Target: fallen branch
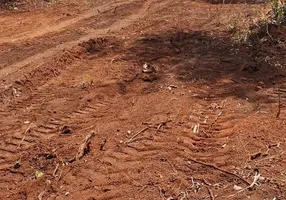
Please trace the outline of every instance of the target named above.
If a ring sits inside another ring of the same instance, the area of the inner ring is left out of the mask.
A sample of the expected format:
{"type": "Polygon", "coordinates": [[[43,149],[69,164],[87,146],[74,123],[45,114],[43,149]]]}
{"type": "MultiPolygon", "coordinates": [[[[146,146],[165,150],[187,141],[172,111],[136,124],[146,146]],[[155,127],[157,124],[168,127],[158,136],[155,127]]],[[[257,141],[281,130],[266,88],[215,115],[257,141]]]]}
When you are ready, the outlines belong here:
{"type": "Polygon", "coordinates": [[[83,144],[81,144],[77,153],[75,157],[75,160],[79,160],[83,157],[88,153],[90,149],[89,144],[90,146],[91,141],[95,135],[96,134],[92,131],[91,133],[86,136],[84,141],[83,144]]]}
{"type": "MultiPolygon", "coordinates": [[[[245,183],[246,185],[250,185],[250,183],[246,180],[236,174],[233,173],[220,168],[212,164],[206,163],[190,158],[188,159],[190,160],[196,163],[206,166],[213,168],[226,174],[237,177],[239,179],[245,183]]],[[[188,161],[188,164],[192,164],[190,163],[192,162],[188,161]]]]}

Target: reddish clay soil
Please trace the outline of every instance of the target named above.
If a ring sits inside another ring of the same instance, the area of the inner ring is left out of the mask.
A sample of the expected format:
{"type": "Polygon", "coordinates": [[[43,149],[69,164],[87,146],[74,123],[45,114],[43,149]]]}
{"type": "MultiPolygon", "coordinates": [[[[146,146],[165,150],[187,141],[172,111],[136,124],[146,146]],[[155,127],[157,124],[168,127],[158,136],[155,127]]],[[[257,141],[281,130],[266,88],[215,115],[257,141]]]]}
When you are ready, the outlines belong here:
{"type": "Polygon", "coordinates": [[[257,22],[269,8],[263,4],[257,4],[253,1],[233,1],[228,5],[218,1],[160,0],[139,0],[61,1],[20,1],[1,6],[0,19],[0,199],[23,200],[58,200],[67,199],[100,200],[111,199],[182,200],[223,199],[280,200],[286,199],[286,123],[285,101],[286,97],[286,43],[286,27],[268,26],[268,34],[265,27],[257,28],[257,22]],[[145,63],[151,68],[151,73],[141,72],[145,63]],[[247,29],[250,25],[256,32],[250,35],[247,29]]]}

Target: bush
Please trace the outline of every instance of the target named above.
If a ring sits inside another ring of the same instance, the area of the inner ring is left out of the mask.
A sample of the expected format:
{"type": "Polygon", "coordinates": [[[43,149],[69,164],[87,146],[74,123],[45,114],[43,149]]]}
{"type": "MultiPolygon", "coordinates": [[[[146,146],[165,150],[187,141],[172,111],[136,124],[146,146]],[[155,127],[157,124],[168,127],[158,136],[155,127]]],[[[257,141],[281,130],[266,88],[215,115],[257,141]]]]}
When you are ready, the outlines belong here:
{"type": "Polygon", "coordinates": [[[286,25],[286,4],[285,0],[270,0],[270,1],[272,8],[272,20],[275,24],[280,25],[286,25]]]}

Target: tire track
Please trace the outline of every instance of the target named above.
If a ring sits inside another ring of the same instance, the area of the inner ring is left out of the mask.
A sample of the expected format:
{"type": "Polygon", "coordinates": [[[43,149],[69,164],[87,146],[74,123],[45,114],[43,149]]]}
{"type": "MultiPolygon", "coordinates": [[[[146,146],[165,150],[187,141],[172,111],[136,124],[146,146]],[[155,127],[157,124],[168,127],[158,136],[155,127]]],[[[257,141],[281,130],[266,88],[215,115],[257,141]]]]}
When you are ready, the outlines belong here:
{"type": "MultiPolygon", "coordinates": [[[[207,89],[202,87],[197,90],[202,91],[195,97],[187,97],[181,96],[177,99],[173,99],[180,91],[187,95],[189,88],[182,92],[179,87],[173,90],[175,95],[165,95],[161,102],[150,100],[151,96],[137,95],[140,89],[135,89],[138,84],[131,89],[129,84],[127,89],[137,94],[131,94],[133,100],[126,98],[121,100],[121,102],[99,101],[78,106],[71,114],[57,115],[51,119],[34,127],[24,140],[20,132],[5,140],[0,147],[0,169],[11,167],[11,163],[15,161],[23,152],[34,144],[56,136],[64,125],[80,125],[80,127],[97,124],[96,117],[108,116],[113,115],[113,110],[121,112],[125,117],[122,121],[117,119],[124,128],[132,126],[140,121],[149,120],[148,115],[152,115],[151,119],[157,120],[162,118],[156,117],[161,112],[169,116],[177,115],[170,124],[162,126],[160,131],[152,128],[147,130],[138,137],[136,141],[124,146],[115,135],[111,135],[113,142],[107,141],[106,148],[98,150],[97,146],[102,145],[98,140],[91,142],[91,152],[82,160],[65,167],[71,169],[64,177],[63,184],[68,192],[78,183],[82,183],[78,187],[79,192],[75,195],[81,195],[91,199],[126,199],[130,197],[138,199],[146,199],[146,193],[157,193],[153,197],[168,199],[169,195],[179,199],[179,193],[194,187],[195,178],[207,178],[206,182],[210,180],[212,188],[214,183],[219,186],[213,188],[216,195],[219,189],[228,193],[233,187],[227,189],[225,184],[236,180],[226,178],[223,174],[198,163],[193,163],[189,167],[187,162],[189,158],[204,160],[209,163],[224,167],[226,161],[230,159],[230,155],[226,154],[222,147],[228,137],[232,135],[238,121],[244,119],[252,110],[252,105],[245,100],[234,99],[231,95],[231,87],[225,84],[212,86],[207,89]],[[141,109],[138,105],[128,111],[128,106],[134,105],[138,99],[149,105],[141,109]],[[89,190],[95,190],[94,194],[86,194],[89,190]],[[123,193],[124,190],[135,192],[130,194],[123,193]],[[152,110],[143,114],[144,108],[152,110]],[[184,110],[176,109],[181,106],[184,110]],[[155,102],[161,106],[151,104],[155,102]],[[139,194],[144,198],[137,198],[139,194]],[[134,120],[130,119],[135,114],[134,120]],[[169,103],[163,103],[170,99],[169,103]],[[1,149],[2,145],[7,148],[1,149]],[[183,102],[179,100],[185,98],[183,102]],[[138,117],[139,113],[143,116],[138,117]],[[7,162],[10,158],[11,162],[7,162]],[[15,157],[10,157],[15,154],[15,157]],[[127,111],[120,111],[126,109],[127,111]]],[[[100,122],[107,126],[100,136],[105,139],[108,133],[118,133],[111,118],[107,117],[100,122]]],[[[42,100],[46,102],[53,91],[45,92],[47,88],[43,88],[33,100],[38,107],[42,100]]],[[[201,71],[220,73],[219,69],[206,68],[201,71]]],[[[202,197],[205,192],[199,191],[196,195],[202,197]]],[[[209,63],[215,63],[217,59],[205,61],[209,63]]],[[[118,136],[124,137],[124,133],[120,132],[118,136]]],[[[19,105],[16,109],[25,109],[19,105]]],[[[64,87],[58,90],[64,92],[64,87]]],[[[226,168],[236,172],[235,169],[226,168]]],[[[203,199],[209,197],[208,193],[203,199]]]]}
{"type": "MultiPolygon", "coordinates": [[[[156,172],[160,173],[160,168],[164,169],[163,174],[171,174],[182,183],[191,177],[186,177],[186,169],[182,166],[184,161],[186,164],[189,157],[200,160],[206,160],[206,162],[212,162],[220,166],[224,166],[226,161],[230,159],[229,155],[225,154],[222,146],[228,137],[232,134],[237,122],[245,118],[251,111],[252,106],[247,101],[241,100],[236,100],[229,98],[226,100],[219,96],[224,92],[210,87],[210,90],[201,90],[205,92],[195,98],[198,105],[192,105],[198,110],[191,111],[189,121],[176,128],[176,122],[170,122],[169,127],[174,127],[161,134],[157,133],[152,139],[147,138],[154,132],[158,131],[154,129],[149,129],[142,134],[136,142],[121,147],[120,151],[106,151],[99,158],[103,166],[97,173],[102,174],[109,174],[100,178],[103,184],[103,188],[111,184],[110,180],[116,180],[116,185],[122,185],[126,184],[126,180],[121,178],[116,177],[116,175],[121,175],[128,172],[128,175],[133,178],[130,184],[134,188],[136,182],[142,183],[143,172],[147,169],[148,163],[154,167],[154,170],[146,173],[153,177],[153,181],[160,185],[165,185],[159,181],[156,182],[156,177],[152,173],[156,172]],[[200,124],[199,132],[194,133],[194,125],[200,124]],[[209,97],[209,91],[218,95],[216,97],[209,97]],[[167,153],[170,153],[177,156],[170,158],[167,153]],[[139,164],[144,159],[144,166],[139,164]],[[180,165],[177,165],[178,160],[180,160],[180,165]],[[114,177],[110,179],[108,177],[114,177]]],[[[186,188],[192,188],[192,183],[187,181],[186,188]]],[[[208,174],[208,177],[215,177],[218,173],[208,174]]],[[[198,178],[200,173],[206,173],[202,168],[202,172],[196,171],[198,178]]],[[[116,187],[111,192],[117,192],[116,187]]],[[[158,179],[165,181],[162,177],[158,179]]],[[[188,174],[192,172],[188,169],[188,174]]]]}
{"type": "Polygon", "coordinates": [[[67,114],[62,117],[51,119],[41,124],[31,126],[28,132],[26,127],[26,134],[23,134],[23,128],[16,130],[12,129],[5,132],[6,138],[3,139],[0,145],[0,170],[7,169],[7,167],[12,167],[15,162],[20,158],[22,153],[33,145],[42,141],[47,140],[52,137],[60,133],[61,128],[65,125],[71,125],[75,122],[80,125],[80,119],[88,119],[89,115],[93,118],[96,115],[101,114],[99,117],[103,116],[111,105],[113,104],[113,102],[105,101],[99,101],[94,104],[87,104],[80,107],[68,115],[67,114]]]}
{"type": "MultiPolygon", "coordinates": [[[[86,120],[92,118],[101,118],[106,114],[113,102],[107,101],[102,96],[103,100],[96,100],[96,102],[92,103],[87,102],[79,103],[74,100],[72,105],[68,105],[64,110],[64,114],[56,114],[54,118],[49,120],[38,120],[41,121],[45,121],[43,123],[39,122],[37,124],[23,125],[19,128],[16,128],[11,125],[9,128],[10,121],[3,122],[3,127],[8,127],[3,130],[3,141],[0,146],[0,155],[2,155],[0,169],[7,169],[7,167],[11,167],[15,161],[19,159],[23,153],[33,145],[49,139],[54,136],[60,133],[61,129],[64,125],[71,125],[74,123],[77,125],[85,123],[86,120]]],[[[77,88],[71,87],[61,86],[50,81],[43,85],[38,85],[32,93],[25,95],[20,99],[15,102],[13,101],[3,108],[1,115],[3,116],[8,115],[11,113],[15,113],[15,118],[20,119],[28,119],[33,118],[33,113],[39,114],[43,114],[42,110],[47,110],[46,106],[51,102],[56,101],[61,98],[75,98],[74,92],[78,92],[83,95],[82,98],[87,99],[90,94],[86,92],[80,92],[77,88]]],[[[73,72],[69,69],[67,70],[71,77],[73,72]]],[[[19,123],[18,119],[17,123],[19,123]]]]}
{"type": "Polygon", "coordinates": [[[22,72],[27,73],[39,67],[44,64],[46,58],[50,58],[54,55],[65,50],[66,49],[70,49],[85,41],[87,41],[95,37],[101,37],[109,35],[113,32],[113,33],[118,31],[129,26],[141,18],[144,18],[148,13],[149,8],[158,0],[150,0],[145,2],[143,6],[137,12],[117,21],[109,27],[95,30],[91,31],[89,34],[82,37],[75,41],[64,43],[38,54],[29,57],[19,62],[1,69],[0,74],[0,80],[13,76],[13,79],[17,78],[22,72]]]}
{"type": "Polygon", "coordinates": [[[116,7],[124,5],[127,3],[133,3],[129,1],[124,1],[119,3],[110,2],[104,5],[98,6],[91,9],[77,17],[52,25],[46,26],[48,27],[43,27],[39,30],[32,30],[28,32],[21,33],[17,35],[13,35],[13,38],[11,40],[11,35],[10,37],[5,37],[0,39],[0,45],[4,43],[11,43],[13,39],[13,43],[38,37],[49,33],[58,32],[62,31],[75,24],[79,22],[102,14],[109,11],[113,11],[116,7]]]}
{"type": "MultiPolygon", "coordinates": [[[[36,125],[36,127],[31,128],[30,132],[23,136],[23,132],[22,128],[14,130],[13,128],[5,130],[5,136],[7,137],[1,145],[0,154],[4,156],[2,156],[5,162],[0,165],[0,169],[3,169],[7,167],[9,162],[15,161],[21,152],[28,148],[32,145],[42,140],[45,140],[50,138],[57,134],[59,130],[59,127],[67,123],[71,123],[73,120],[77,120],[85,118],[92,113],[92,117],[101,117],[105,114],[108,109],[110,102],[100,102],[92,106],[88,105],[77,110],[70,114],[52,121],[48,122],[44,124],[36,125]],[[11,135],[7,136],[9,133],[13,133],[11,135]],[[97,112],[100,110],[104,110],[105,111],[97,112]],[[105,110],[100,108],[105,107],[105,110]]],[[[29,107],[33,106],[37,107],[51,97],[51,92],[46,93],[45,90],[41,92],[36,92],[32,95],[23,100],[18,101],[15,103],[8,105],[6,111],[4,111],[3,115],[13,112],[19,113],[19,111],[22,112],[29,107]]],[[[130,17],[127,18],[127,22],[122,25],[114,25],[112,29],[119,29],[128,25],[134,22],[138,18],[142,16],[153,0],[145,4],[141,12],[134,14],[130,17]]],[[[81,40],[85,40],[92,35],[90,35],[81,40]]],[[[77,44],[80,41],[76,41],[77,44]]]]}

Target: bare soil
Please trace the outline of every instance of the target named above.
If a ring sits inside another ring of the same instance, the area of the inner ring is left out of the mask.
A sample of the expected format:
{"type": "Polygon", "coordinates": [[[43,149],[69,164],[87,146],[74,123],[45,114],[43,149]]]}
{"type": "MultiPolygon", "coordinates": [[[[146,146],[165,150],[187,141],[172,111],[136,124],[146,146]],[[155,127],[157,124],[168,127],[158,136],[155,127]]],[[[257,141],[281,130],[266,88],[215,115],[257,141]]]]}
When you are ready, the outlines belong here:
{"type": "Polygon", "coordinates": [[[27,199],[51,200],[72,199],[94,200],[107,199],[174,199],[183,200],[192,199],[279,200],[286,199],[286,138],[286,112],[285,108],[286,92],[286,43],[286,28],[271,25],[259,29],[258,22],[269,8],[264,4],[253,1],[239,1],[225,2],[211,1],[165,0],[61,1],[17,1],[12,4],[1,6],[0,19],[0,199],[22,200],[27,199]],[[142,69],[145,64],[152,70],[145,74],[142,69]],[[248,32],[250,25],[256,33],[248,32]],[[253,180],[259,174],[259,180],[253,180]]]}

